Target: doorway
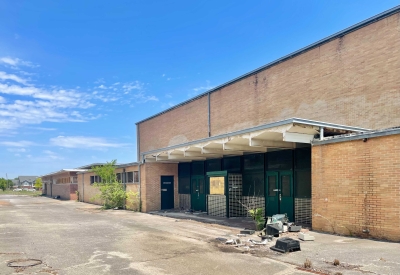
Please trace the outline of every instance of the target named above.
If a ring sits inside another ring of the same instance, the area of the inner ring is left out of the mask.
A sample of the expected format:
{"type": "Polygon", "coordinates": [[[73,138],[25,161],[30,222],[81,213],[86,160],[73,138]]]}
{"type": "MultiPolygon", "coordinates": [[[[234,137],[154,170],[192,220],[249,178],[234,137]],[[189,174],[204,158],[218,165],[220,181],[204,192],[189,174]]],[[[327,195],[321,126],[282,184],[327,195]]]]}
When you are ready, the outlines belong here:
{"type": "Polygon", "coordinates": [[[206,211],[206,202],[205,177],[203,176],[192,176],[191,179],[191,206],[192,210],[199,211],[206,211]]]}
{"type": "Polygon", "coordinates": [[[294,221],[294,203],[293,180],[293,171],[275,171],[273,172],[266,172],[266,215],[271,216],[277,214],[287,214],[289,221],[294,221]]]}
{"type": "Polygon", "coordinates": [[[161,176],[161,210],[168,209],[173,209],[174,207],[174,176],[161,176]]]}

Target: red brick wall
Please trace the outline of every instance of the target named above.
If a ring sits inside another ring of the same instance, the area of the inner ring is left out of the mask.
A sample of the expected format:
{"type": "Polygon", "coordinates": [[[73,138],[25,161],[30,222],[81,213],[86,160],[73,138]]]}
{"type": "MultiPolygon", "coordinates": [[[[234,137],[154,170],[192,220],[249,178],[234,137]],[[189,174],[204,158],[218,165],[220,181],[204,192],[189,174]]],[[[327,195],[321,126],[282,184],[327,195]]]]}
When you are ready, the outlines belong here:
{"type": "Polygon", "coordinates": [[[141,188],[142,212],[148,212],[162,209],[161,208],[161,176],[174,176],[174,207],[179,208],[178,184],[178,164],[156,163],[146,163],[141,166],[141,188]]]}
{"type": "Polygon", "coordinates": [[[312,149],[312,197],[313,229],[329,232],[334,232],[347,235],[353,235],[400,241],[400,135],[393,135],[384,137],[372,138],[364,142],[360,140],[315,146],[312,149]],[[370,230],[369,234],[362,233],[366,229],[370,230]]]}
{"type": "MultiPolygon", "coordinates": [[[[293,117],[309,119],[374,129],[391,127],[400,125],[399,109],[400,105],[400,14],[395,14],[332,41],[242,80],[225,87],[211,94],[211,135],[216,135],[293,117]]],[[[207,137],[207,98],[206,96],[144,122],[140,124],[140,152],[146,151],[207,137]]]]}

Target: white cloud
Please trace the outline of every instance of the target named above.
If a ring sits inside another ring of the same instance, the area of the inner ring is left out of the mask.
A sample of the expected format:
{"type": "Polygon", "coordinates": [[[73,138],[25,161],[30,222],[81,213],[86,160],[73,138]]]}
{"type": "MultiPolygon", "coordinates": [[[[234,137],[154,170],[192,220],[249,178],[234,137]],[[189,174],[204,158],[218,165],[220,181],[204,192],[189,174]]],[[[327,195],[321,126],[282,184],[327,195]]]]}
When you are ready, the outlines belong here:
{"type": "Polygon", "coordinates": [[[6,101],[6,99],[4,97],[0,96],[0,104],[3,103],[7,102],[6,101]]]}
{"type": "Polygon", "coordinates": [[[206,85],[208,86],[204,86],[193,88],[193,91],[197,92],[209,90],[214,88],[214,86],[206,85]]]}
{"type": "Polygon", "coordinates": [[[206,86],[202,86],[191,89],[194,91],[187,94],[189,95],[187,96],[192,97],[198,95],[200,92],[209,90],[214,88],[214,86],[211,86],[209,81],[207,79],[206,84],[207,82],[206,86]]]}
{"type": "Polygon", "coordinates": [[[57,128],[53,128],[39,127],[29,127],[29,129],[31,129],[43,131],[53,131],[57,130],[57,128]]]}
{"type": "Polygon", "coordinates": [[[39,124],[46,121],[55,122],[82,122],[90,119],[77,109],[85,110],[96,105],[90,102],[91,97],[89,95],[73,90],[58,89],[48,90],[31,86],[11,85],[0,83],[0,94],[18,96],[23,99],[17,99],[11,102],[5,102],[4,97],[0,102],[0,132],[6,129],[14,129],[26,124],[39,124]]]}
{"type": "Polygon", "coordinates": [[[104,78],[100,78],[98,79],[93,83],[98,84],[105,83],[104,78]]]}
{"type": "Polygon", "coordinates": [[[60,160],[64,159],[64,158],[60,156],[56,153],[52,151],[48,150],[44,150],[43,152],[45,155],[44,159],[45,158],[49,158],[53,160],[60,160]]]}
{"type": "Polygon", "coordinates": [[[0,81],[9,80],[11,80],[22,84],[27,85],[27,80],[20,77],[14,74],[7,74],[6,72],[0,71],[0,81]]]}
{"type": "Polygon", "coordinates": [[[98,86],[97,88],[103,89],[107,89],[107,87],[102,84],[103,85],[98,86]]]}
{"type": "Polygon", "coordinates": [[[110,142],[103,138],[97,137],[74,136],[58,136],[58,137],[50,139],[50,143],[53,145],[61,147],[70,148],[102,149],[107,148],[115,148],[127,146],[129,144],[115,143],[110,142]]]}
{"type": "Polygon", "coordinates": [[[138,81],[134,81],[134,82],[125,83],[122,87],[124,91],[125,92],[129,93],[130,91],[135,90],[142,90],[144,85],[142,85],[144,84],[138,81]]]}
{"type": "Polygon", "coordinates": [[[1,143],[0,141],[0,145],[2,145],[12,147],[26,147],[34,145],[34,143],[29,141],[2,141],[1,143]]]}
{"type": "Polygon", "coordinates": [[[1,63],[12,66],[13,67],[17,68],[20,66],[30,67],[33,68],[38,67],[38,65],[36,65],[31,62],[25,61],[18,58],[5,57],[1,57],[0,59],[0,63],[1,63]]]}

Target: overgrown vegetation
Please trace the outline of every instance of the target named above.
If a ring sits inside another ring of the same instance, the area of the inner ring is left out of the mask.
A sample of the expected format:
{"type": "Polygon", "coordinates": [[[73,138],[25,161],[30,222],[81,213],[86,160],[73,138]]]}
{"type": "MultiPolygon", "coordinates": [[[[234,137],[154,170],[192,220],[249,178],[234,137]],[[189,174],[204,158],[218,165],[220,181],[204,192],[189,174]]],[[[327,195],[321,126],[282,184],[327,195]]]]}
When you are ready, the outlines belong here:
{"type": "Polygon", "coordinates": [[[0,189],[4,191],[7,189],[11,188],[13,186],[13,182],[11,180],[3,179],[5,178],[0,178],[0,189]]]}
{"type": "Polygon", "coordinates": [[[252,209],[247,209],[248,212],[255,222],[256,226],[256,230],[262,230],[264,227],[265,220],[263,214],[263,209],[261,208],[256,208],[252,209]]]}
{"type": "Polygon", "coordinates": [[[304,268],[308,268],[307,269],[312,267],[312,262],[308,259],[306,259],[304,263],[304,268]]]}
{"type": "Polygon", "coordinates": [[[38,190],[39,190],[41,189],[43,185],[42,180],[41,178],[37,178],[35,181],[34,187],[38,190]]]}
{"type": "Polygon", "coordinates": [[[130,191],[126,193],[126,208],[132,210],[136,211],[140,211],[140,201],[139,192],[130,191]]]}
{"type": "Polygon", "coordinates": [[[100,199],[103,203],[103,209],[123,208],[127,207],[128,209],[138,211],[136,210],[140,210],[139,203],[139,193],[131,191],[127,192],[126,193],[125,186],[118,181],[116,176],[115,169],[116,160],[112,160],[114,161],[108,162],[102,166],[96,166],[90,170],[100,177],[100,182],[96,182],[93,184],[99,188],[100,193],[92,198],[92,200],[100,199]]]}

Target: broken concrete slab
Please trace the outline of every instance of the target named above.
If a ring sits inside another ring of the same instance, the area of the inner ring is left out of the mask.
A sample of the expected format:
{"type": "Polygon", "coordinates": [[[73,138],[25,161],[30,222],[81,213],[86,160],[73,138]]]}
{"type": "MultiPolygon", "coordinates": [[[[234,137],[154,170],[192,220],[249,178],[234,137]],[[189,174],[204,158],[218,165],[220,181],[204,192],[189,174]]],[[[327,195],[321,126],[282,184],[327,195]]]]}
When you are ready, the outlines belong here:
{"type": "Polygon", "coordinates": [[[299,232],[298,234],[298,238],[304,241],[314,241],[315,239],[315,237],[309,234],[303,232],[299,232]]]}

